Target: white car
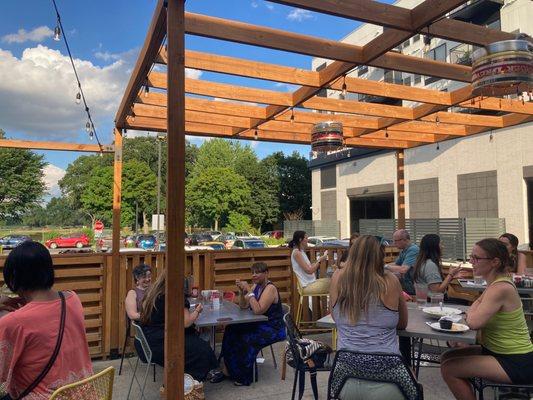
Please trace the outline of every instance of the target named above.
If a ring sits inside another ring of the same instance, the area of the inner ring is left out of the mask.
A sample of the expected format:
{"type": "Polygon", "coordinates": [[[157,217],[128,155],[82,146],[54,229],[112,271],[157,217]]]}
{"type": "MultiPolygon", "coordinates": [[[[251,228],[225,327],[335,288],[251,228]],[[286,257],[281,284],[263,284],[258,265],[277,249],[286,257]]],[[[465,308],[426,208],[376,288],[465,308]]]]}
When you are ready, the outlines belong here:
{"type": "Polygon", "coordinates": [[[322,246],[325,242],[334,240],[338,240],[338,238],[331,236],[312,236],[308,238],[308,247],[322,246]]]}

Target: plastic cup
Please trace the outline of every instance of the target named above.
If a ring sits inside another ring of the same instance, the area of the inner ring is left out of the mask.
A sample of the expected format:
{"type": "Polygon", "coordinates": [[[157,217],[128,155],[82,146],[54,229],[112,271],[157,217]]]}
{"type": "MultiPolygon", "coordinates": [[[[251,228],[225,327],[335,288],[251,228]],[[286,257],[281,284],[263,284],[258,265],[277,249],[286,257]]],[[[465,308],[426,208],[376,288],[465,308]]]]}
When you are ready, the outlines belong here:
{"type": "Polygon", "coordinates": [[[420,309],[425,307],[427,303],[428,292],[428,288],[427,285],[423,284],[415,284],[415,288],[416,298],[417,304],[420,309]]]}
{"type": "Polygon", "coordinates": [[[430,302],[432,306],[437,306],[442,302],[444,302],[444,293],[432,292],[429,293],[430,302]]]}

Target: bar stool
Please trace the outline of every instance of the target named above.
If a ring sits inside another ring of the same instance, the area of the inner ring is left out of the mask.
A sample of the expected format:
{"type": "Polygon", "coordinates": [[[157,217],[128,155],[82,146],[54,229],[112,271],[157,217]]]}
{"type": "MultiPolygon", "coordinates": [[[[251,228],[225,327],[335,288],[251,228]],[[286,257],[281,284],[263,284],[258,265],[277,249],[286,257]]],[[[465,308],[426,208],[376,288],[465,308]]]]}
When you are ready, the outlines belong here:
{"type": "Polygon", "coordinates": [[[312,325],[316,323],[316,321],[302,321],[303,311],[303,301],[305,296],[310,299],[312,305],[312,298],[317,296],[321,310],[322,312],[322,299],[325,298],[327,299],[329,296],[329,292],[323,293],[319,293],[305,294],[305,288],[302,287],[298,278],[295,274],[292,278],[296,280],[299,299],[296,315],[296,325],[301,332],[324,331],[324,328],[313,328],[303,327],[303,325],[312,325]]]}

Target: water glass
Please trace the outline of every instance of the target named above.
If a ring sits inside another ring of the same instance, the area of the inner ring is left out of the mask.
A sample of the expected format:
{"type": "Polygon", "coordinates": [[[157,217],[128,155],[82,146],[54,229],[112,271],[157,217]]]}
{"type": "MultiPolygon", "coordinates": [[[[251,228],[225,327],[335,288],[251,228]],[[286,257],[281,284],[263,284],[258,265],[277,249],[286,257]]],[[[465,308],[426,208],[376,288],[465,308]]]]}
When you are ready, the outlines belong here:
{"type": "Polygon", "coordinates": [[[481,276],[474,276],[474,284],[477,285],[484,285],[485,283],[485,281],[483,277],[481,276]]]}
{"type": "Polygon", "coordinates": [[[437,306],[442,302],[444,302],[444,293],[432,292],[429,293],[430,302],[432,306],[437,306]]]}
{"type": "Polygon", "coordinates": [[[415,284],[415,288],[416,298],[417,304],[420,309],[425,307],[427,302],[428,292],[428,286],[424,284],[415,284]]]}

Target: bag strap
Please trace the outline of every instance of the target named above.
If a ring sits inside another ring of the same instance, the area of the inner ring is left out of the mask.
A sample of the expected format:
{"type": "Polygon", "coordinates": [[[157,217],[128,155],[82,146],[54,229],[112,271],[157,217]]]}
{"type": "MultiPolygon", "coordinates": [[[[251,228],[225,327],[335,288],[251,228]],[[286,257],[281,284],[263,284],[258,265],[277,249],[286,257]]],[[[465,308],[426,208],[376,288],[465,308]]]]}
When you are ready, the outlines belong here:
{"type": "Polygon", "coordinates": [[[35,380],[16,398],[18,399],[22,399],[34,390],[37,386],[45,377],[48,373],[54,364],[60,350],[61,345],[63,338],[65,326],[66,308],[66,303],[64,295],[60,290],[58,294],[61,300],[61,309],[60,326],[57,340],[55,348],[53,353],[45,367],[35,380]]]}

